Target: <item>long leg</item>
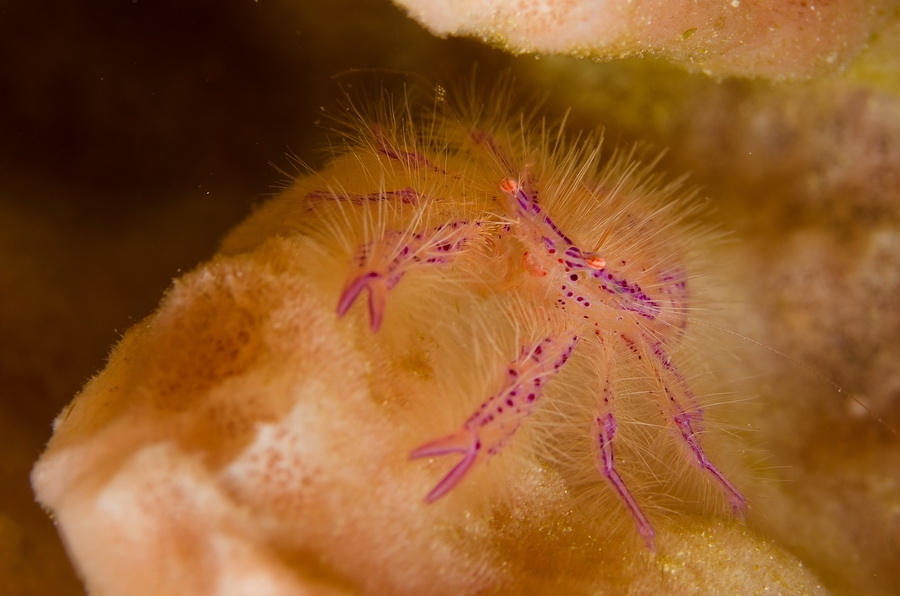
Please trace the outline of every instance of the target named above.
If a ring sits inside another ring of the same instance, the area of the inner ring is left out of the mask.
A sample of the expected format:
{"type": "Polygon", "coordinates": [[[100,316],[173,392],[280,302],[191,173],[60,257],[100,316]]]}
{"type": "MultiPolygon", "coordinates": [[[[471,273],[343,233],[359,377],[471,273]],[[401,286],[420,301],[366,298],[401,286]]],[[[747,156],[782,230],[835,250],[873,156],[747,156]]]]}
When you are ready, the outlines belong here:
{"type": "Polygon", "coordinates": [[[743,494],[707,457],[700,443],[699,435],[703,433],[703,423],[702,410],[682,373],[671,360],[660,342],[646,335],[642,335],[640,347],[627,337],[622,337],[639,358],[644,359],[652,367],[661,386],[665,404],[663,411],[671,420],[679,437],[691,453],[695,464],[713,477],[725,494],[735,514],[740,516],[746,510],[747,502],[743,494]]]}
{"type": "Polygon", "coordinates": [[[617,423],[614,413],[614,383],[613,358],[610,354],[604,372],[605,377],[602,393],[597,405],[597,411],[592,430],[592,437],[596,437],[595,449],[596,467],[598,471],[612,486],[631,514],[635,521],[639,533],[644,540],[648,549],[655,550],[655,532],[652,525],[623,480],[615,467],[614,448],[614,440],[617,429],[617,423]]]}
{"type": "Polygon", "coordinates": [[[308,192],[305,197],[307,199],[310,211],[318,204],[333,201],[342,201],[357,205],[387,201],[395,201],[405,205],[419,205],[428,198],[409,186],[398,190],[386,190],[365,194],[356,194],[339,192],[328,190],[316,190],[308,192]]]}
{"type": "Polygon", "coordinates": [[[410,454],[410,459],[462,453],[463,457],[426,497],[426,502],[432,502],[443,496],[458,484],[472,467],[486,456],[497,454],[511,438],[523,420],[534,411],[547,381],[565,365],[579,338],[572,335],[563,337],[548,337],[536,343],[523,346],[517,359],[507,364],[501,389],[482,404],[466,421],[460,430],[455,433],[420,446],[410,454]]]}

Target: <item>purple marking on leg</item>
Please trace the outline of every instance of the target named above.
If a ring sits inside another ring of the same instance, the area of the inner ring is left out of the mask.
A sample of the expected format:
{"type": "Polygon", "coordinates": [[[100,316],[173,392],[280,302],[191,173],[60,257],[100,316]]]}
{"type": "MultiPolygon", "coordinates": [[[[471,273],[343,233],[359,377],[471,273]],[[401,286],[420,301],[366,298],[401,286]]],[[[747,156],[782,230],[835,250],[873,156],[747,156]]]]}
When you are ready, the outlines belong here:
{"type": "MultiPolygon", "coordinates": [[[[682,373],[673,363],[660,342],[644,337],[645,345],[650,346],[658,377],[662,384],[671,414],[671,418],[675,425],[681,438],[689,448],[698,466],[712,475],[725,492],[733,511],[737,515],[742,515],[747,506],[746,498],[706,456],[699,442],[698,434],[703,430],[702,410],[682,373]],[[667,376],[674,380],[674,384],[665,381],[667,376]],[[677,387],[677,395],[671,387],[677,387]]],[[[636,351],[633,342],[627,341],[631,350],[636,351]]]]}
{"type": "Polygon", "coordinates": [[[370,318],[370,327],[373,332],[377,332],[380,328],[382,322],[387,292],[395,285],[377,273],[370,272],[351,279],[345,287],[340,297],[337,309],[338,317],[343,317],[363,290],[368,291],[368,306],[370,318]]]}
{"type": "Polygon", "coordinates": [[[544,244],[547,255],[562,260],[562,265],[572,271],[585,271],[602,293],[596,300],[601,301],[613,298],[616,307],[638,314],[653,321],[660,315],[660,306],[635,283],[615,274],[606,268],[605,264],[598,269],[596,262],[606,262],[593,252],[583,250],[575,244],[549,216],[544,214],[537,202],[535,191],[509,178],[505,178],[500,185],[510,210],[519,220],[522,235],[528,240],[525,244],[538,243],[544,244]]]}
{"type": "Polygon", "coordinates": [[[454,221],[423,232],[410,234],[396,231],[388,231],[381,239],[362,246],[353,258],[354,268],[340,296],[337,309],[338,316],[344,316],[364,289],[369,293],[370,328],[377,333],[382,323],[388,292],[394,288],[408,271],[418,266],[450,263],[465,247],[482,226],[482,222],[454,221]]]}
{"type": "Polygon", "coordinates": [[[685,329],[688,323],[688,308],[690,300],[690,294],[687,276],[683,268],[676,265],[661,273],[659,280],[660,284],[659,291],[662,301],[668,301],[667,322],[677,329],[685,329]]]}
{"type": "Polygon", "coordinates": [[[432,503],[446,494],[460,482],[475,462],[481,446],[476,433],[470,429],[464,429],[459,432],[444,438],[423,445],[413,451],[410,455],[411,460],[427,457],[441,456],[456,453],[462,453],[465,455],[438,484],[429,492],[425,499],[426,503],[432,503]]]}
{"type": "Polygon", "coordinates": [[[596,461],[596,467],[600,474],[609,481],[634,518],[639,533],[642,537],[648,549],[655,552],[655,532],[650,522],[615,468],[613,442],[617,428],[617,424],[614,415],[610,412],[595,418],[594,429],[598,442],[598,449],[596,461]]]}
{"type": "Polygon", "coordinates": [[[375,136],[378,146],[378,152],[388,157],[399,161],[413,168],[425,167],[437,173],[448,174],[447,171],[439,167],[429,160],[423,155],[417,152],[404,151],[396,148],[389,140],[384,127],[380,125],[374,125],[370,128],[375,136]]]}
{"type": "Polygon", "coordinates": [[[354,278],[346,287],[340,298],[337,309],[337,314],[342,317],[349,309],[358,296],[368,285],[373,278],[381,278],[377,273],[371,272],[354,278]]]}
{"type": "Polygon", "coordinates": [[[476,462],[487,456],[496,454],[509,441],[521,424],[536,408],[547,380],[555,375],[567,362],[579,338],[575,335],[567,337],[548,337],[536,343],[523,346],[517,359],[507,365],[501,390],[482,403],[457,432],[419,447],[410,454],[411,459],[457,453],[465,454],[464,458],[439,482],[426,498],[429,503],[444,495],[457,485],[476,462]]]}
{"type": "Polygon", "coordinates": [[[625,277],[618,277],[610,271],[604,267],[603,269],[591,271],[590,275],[599,282],[599,288],[607,292],[628,300],[636,302],[643,308],[637,311],[640,314],[649,318],[654,319],[659,315],[660,309],[659,304],[644,292],[638,284],[630,282],[625,277]]]}
{"type": "Polygon", "coordinates": [[[549,216],[544,213],[537,201],[537,192],[534,188],[534,183],[526,174],[524,183],[520,183],[507,179],[501,184],[501,188],[507,196],[508,200],[518,207],[515,214],[521,218],[526,218],[532,226],[536,226],[543,241],[553,244],[557,241],[561,241],[566,248],[575,247],[574,243],[549,216]],[[556,236],[556,241],[551,237],[556,236]]]}
{"type": "Polygon", "coordinates": [[[724,490],[735,515],[742,516],[746,510],[747,504],[746,498],[742,494],[713,463],[709,461],[700,445],[696,432],[693,426],[694,419],[699,416],[680,410],[672,419],[673,420],[681,436],[692,452],[698,466],[709,473],[717,480],[724,490]]]}
{"type": "Polygon", "coordinates": [[[661,311],[659,303],[643,292],[638,284],[630,282],[623,277],[618,277],[605,267],[598,269],[588,264],[588,259],[594,257],[593,253],[582,253],[579,248],[572,246],[566,252],[567,259],[563,259],[563,265],[570,271],[585,271],[589,278],[599,283],[595,287],[602,292],[595,300],[602,301],[604,296],[608,299],[612,296],[616,307],[626,311],[632,312],[652,321],[657,319],[661,311]],[[581,256],[575,257],[576,251],[581,256]]]}
{"type": "Polygon", "coordinates": [[[306,194],[305,198],[313,202],[322,202],[330,200],[339,201],[344,201],[359,205],[372,202],[376,202],[388,200],[399,200],[402,204],[413,205],[418,204],[424,196],[419,194],[416,190],[409,187],[398,190],[388,190],[365,194],[357,194],[337,193],[332,191],[322,190],[314,190],[306,194]]]}

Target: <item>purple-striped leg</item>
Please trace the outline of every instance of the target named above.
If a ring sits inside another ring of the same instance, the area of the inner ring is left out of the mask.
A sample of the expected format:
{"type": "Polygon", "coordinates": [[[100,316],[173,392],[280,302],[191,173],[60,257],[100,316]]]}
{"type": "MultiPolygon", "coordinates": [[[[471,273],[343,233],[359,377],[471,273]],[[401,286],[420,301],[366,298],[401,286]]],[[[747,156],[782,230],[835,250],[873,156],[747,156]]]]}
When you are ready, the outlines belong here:
{"type": "Polygon", "coordinates": [[[364,290],[368,292],[370,325],[372,331],[378,331],[382,324],[388,292],[394,288],[408,271],[418,266],[450,263],[479,232],[480,222],[455,221],[418,233],[389,231],[380,239],[361,246],[354,258],[354,266],[338,301],[337,314],[343,317],[364,290]]]}
{"type": "Polygon", "coordinates": [[[460,430],[443,438],[427,443],[412,451],[410,459],[439,456],[459,453],[464,456],[439,483],[426,495],[426,502],[433,502],[454,488],[474,465],[488,456],[497,454],[512,437],[524,419],[534,411],[547,381],[551,378],[565,365],[578,341],[578,336],[571,335],[563,337],[548,337],[534,344],[527,345],[522,348],[517,359],[509,363],[505,372],[502,388],[481,405],[466,421],[460,430]]]}
{"type": "Polygon", "coordinates": [[[614,441],[617,430],[617,422],[613,411],[614,387],[613,363],[610,357],[609,362],[604,374],[605,379],[601,398],[598,402],[597,411],[592,430],[592,437],[596,438],[595,449],[595,464],[598,471],[612,486],[634,519],[639,533],[643,539],[648,549],[655,550],[655,532],[652,525],[615,467],[614,448],[614,441]]]}

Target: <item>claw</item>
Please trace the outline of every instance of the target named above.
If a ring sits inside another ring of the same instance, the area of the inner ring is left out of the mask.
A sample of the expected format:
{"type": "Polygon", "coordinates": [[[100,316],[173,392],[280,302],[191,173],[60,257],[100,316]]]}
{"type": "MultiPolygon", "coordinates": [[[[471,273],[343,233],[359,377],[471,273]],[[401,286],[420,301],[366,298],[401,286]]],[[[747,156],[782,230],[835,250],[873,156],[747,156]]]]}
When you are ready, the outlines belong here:
{"type": "Polygon", "coordinates": [[[514,434],[523,420],[533,412],[540,398],[546,381],[564,366],[578,341],[577,335],[565,338],[549,337],[534,344],[523,346],[517,359],[508,364],[504,373],[505,379],[502,389],[482,404],[468,419],[460,430],[443,438],[424,444],[411,452],[410,459],[461,453],[465,455],[425,498],[430,503],[440,498],[457,485],[483,454],[492,455],[498,453],[514,434]]]}
{"type": "Polygon", "coordinates": [[[382,238],[360,247],[354,259],[355,268],[343,290],[338,302],[337,311],[338,316],[345,315],[364,289],[369,292],[370,328],[376,333],[382,324],[388,293],[409,270],[418,266],[448,264],[466,248],[472,236],[477,235],[482,222],[456,221],[423,232],[410,234],[396,231],[387,231],[382,238]]]}
{"type": "Polygon", "coordinates": [[[368,301],[370,320],[370,327],[373,332],[378,332],[382,323],[389,288],[386,280],[376,272],[370,272],[352,279],[345,287],[338,302],[337,312],[338,316],[344,316],[364,289],[368,292],[368,301]]]}
{"type": "Polygon", "coordinates": [[[425,499],[426,503],[431,503],[442,497],[456,486],[464,477],[474,464],[478,457],[481,445],[474,430],[463,429],[458,432],[438,440],[427,443],[414,450],[410,455],[410,460],[428,457],[439,456],[455,453],[463,453],[464,457],[444,477],[428,494],[425,499]]]}

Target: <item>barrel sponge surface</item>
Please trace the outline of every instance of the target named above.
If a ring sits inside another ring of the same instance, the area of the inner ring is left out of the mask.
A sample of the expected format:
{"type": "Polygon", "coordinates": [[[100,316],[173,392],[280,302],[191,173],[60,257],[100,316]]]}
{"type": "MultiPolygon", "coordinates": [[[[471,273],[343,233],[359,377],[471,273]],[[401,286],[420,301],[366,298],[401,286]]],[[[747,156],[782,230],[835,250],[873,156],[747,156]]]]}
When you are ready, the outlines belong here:
{"type": "MultiPolygon", "coordinates": [[[[371,366],[403,367],[402,362],[378,362],[335,324],[333,306],[309,267],[310,247],[298,240],[274,238],[247,254],[217,258],[176,282],[156,313],[127,333],[108,364],[58,420],[56,435],[33,475],[40,500],[53,510],[74,560],[90,591],[99,594],[222,593],[460,593],[482,589],[493,592],[534,587],[548,594],[631,588],[635,593],[752,593],[768,587],[787,593],[815,593],[817,583],[796,560],[732,522],[684,517],[661,528],[660,555],[653,557],[638,544],[605,543],[590,534],[596,525],[544,508],[562,498],[553,482],[535,478],[516,496],[516,511],[473,508],[471,501],[427,506],[420,499],[430,480],[406,461],[413,434],[396,410],[376,398],[390,389],[371,386],[371,366]],[[229,338],[247,338],[239,347],[229,338]]],[[[428,389],[428,382],[400,377],[399,382],[428,389]]]]}
{"type": "Polygon", "coordinates": [[[828,73],[845,66],[863,47],[886,3],[857,0],[842,2],[808,2],[804,0],[659,1],[655,0],[520,0],[493,2],[482,0],[395,0],[414,18],[438,35],[465,35],[484,39],[502,48],[518,53],[565,54],[606,59],[637,55],[657,55],[688,68],[718,75],[732,75],[779,79],[801,79],[828,73]]]}

